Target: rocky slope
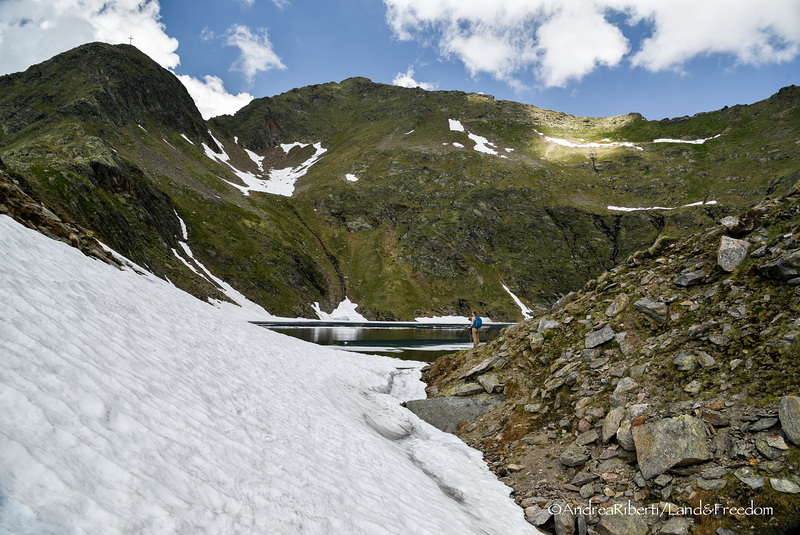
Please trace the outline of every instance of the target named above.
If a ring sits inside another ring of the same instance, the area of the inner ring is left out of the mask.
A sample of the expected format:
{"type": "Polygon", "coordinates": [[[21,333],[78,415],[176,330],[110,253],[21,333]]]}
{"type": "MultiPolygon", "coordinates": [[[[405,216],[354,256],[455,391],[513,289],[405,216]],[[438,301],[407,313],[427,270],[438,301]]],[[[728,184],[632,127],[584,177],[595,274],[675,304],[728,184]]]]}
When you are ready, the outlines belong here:
{"type": "Polygon", "coordinates": [[[219,294],[216,288],[186,267],[179,243],[186,224],[190,247],[213,273],[276,315],[313,317],[315,301],[329,311],[346,297],[359,304],[359,312],[372,319],[408,319],[421,315],[466,314],[475,307],[496,320],[521,319],[521,312],[505,287],[531,308],[540,310],[662,237],[677,237],[744,209],[773,190],[795,182],[800,172],[800,88],[788,87],[763,102],[667,121],[646,121],[636,114],[607,118],[576,117],[483,95],[401,88],[359,78],[296,89],[274,97],[255,100],[236,114],[204,122],[180,81],[131,46],[92,44],[74,49],[21,73],[0,77],[0,158],[47,204],[96,234],[102,242],[201,298],[219,294]],[[286,191],[275,193],[278,176],[294,176],[286,191]],[[622,211],[608,207],[661,207],[671,209],[622,211]]]}
{"type": "Polygon", "coordinates": [[[478,348],[440,358],[424,372],[430,399],[408,405],[423,416],[429,403],[439,406],[437,426],[450,428],[466,442],[483,451],[498,475],[515,489],[515,495],[531,523],[557,533],[643,534],[648,533],[736,534],[794,533],[800,526],[800,194],[800,182],[779,198],[769,199],[698,234],[672,241],[661,240],[556,304],[551,312],[508,328],[501,337],[478,348]],[[480,408],[465,416],[464,406],[480,408]],[[601,515],[616,508],[621,514],[601,515]]]}

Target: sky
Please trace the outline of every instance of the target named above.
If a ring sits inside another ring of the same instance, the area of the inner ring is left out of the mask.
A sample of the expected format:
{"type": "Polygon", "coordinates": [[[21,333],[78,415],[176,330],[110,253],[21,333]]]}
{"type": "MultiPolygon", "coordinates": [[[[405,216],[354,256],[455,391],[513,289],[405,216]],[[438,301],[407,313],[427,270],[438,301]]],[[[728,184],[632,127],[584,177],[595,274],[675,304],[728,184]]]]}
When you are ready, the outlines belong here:
{"type": "MultiPolygon", "coordinates": [[[[401,401],[426,397],[420,371],[423,363],[340,351],[304,342],[246,322],[258,313],[227,303],[205,303],[128,262],[122,271],[0,215],[0,355],[0,534],[77,533],[111,535],[127,533],[234,533],[394,535],[413,533],[507,535],[536,534],[502,482],[490,471],[481,454],[450,434],[439,431],[399,405],[401,401]]],[[[179,256],[192,258],[186,248],[179,256]]]]}
{"type": "Polygon", "coordinates": [[[800,83],[800,0],[491,0],[185,0],[0,0],[0,74],[17,72],[75,46],[92,41],[133,44],[181,78],[206,118],[235,111],[253,99],[280,94],[294,88],[363,76],[376,82],[436,90],[476,92],[580,116],[602,117],[637,112],[652,120],[688,115],[766,99],[784,86],[800,83]]]}

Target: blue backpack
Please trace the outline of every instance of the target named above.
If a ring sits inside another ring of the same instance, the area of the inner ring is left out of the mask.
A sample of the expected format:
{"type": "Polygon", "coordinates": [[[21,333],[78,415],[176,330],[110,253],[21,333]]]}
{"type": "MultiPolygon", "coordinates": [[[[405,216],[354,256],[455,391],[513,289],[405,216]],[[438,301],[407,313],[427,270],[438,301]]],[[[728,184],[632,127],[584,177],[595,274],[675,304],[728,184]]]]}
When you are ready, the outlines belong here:
{"type": "Polygon", "coordinates": [[[482,320],[481,317],[477,316],[476,317],[474,325],[474,328],[478,329],[481,328],[482,324],[482,320]]]}

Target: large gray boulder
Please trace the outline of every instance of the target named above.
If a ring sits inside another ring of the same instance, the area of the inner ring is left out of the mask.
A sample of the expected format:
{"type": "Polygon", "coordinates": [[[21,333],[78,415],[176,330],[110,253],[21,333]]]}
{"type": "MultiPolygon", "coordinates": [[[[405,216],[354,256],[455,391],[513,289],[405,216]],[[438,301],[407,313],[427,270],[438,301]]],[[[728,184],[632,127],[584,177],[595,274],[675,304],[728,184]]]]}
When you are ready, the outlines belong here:
{"type": "Polygon", "coordinates": [[[784,253],[774,260],[766,263],[758,268],[759,274],[766,278],[784,281],[788,281],[795,278],[800,277],[800,250],[788,253],[784,253]]]}
{"type": "Polygon", "coordinates": [[[696,286],[702,284],[706,276],[705,272],[701,271],[695,271],[682,274],[676,278],[673,282],[675,285],[683,287],[691,287],[696,286]]]}
{"type": "Polygon", "coordinates": [[[800,397],[794,396],[783,396],[780,401],[779,410],[779,417],[782,428],[788,439],[796,445],[800,445],[800,397]]]}
{"type": "Polygon", "coordinates": [[[717,255],[717,261],[719,266],[724,270],[728,272],[732,272],[737,267],[747,258],[749,243],[745,241],[733,238],[723,235],[717,255]]]}
{"type": "Polygon", "coordinates": [[[683,466],[706,461],[713,457],[706,443],[705,424],[696,418],[688,415],[683,415],[678,417],[664,419],[633,428],[632,433],[636,450],[638,464],[643,476],[647,479],[653,478],[676,466],[683,466]]]}
{"type": "Polygon", "coordinates": [[[576,443],[572,443],[559,457],[559,461],[566,466],[571,467],[579,466],[591,459],[591,456],[586,448],[576,443]]]}
{"type": "Polygon", "coordinates": [[[461,422],[474,420],[494,408],[504,400],[504,395],[496,395],[482,394],[466,398],[462,397],[442,397],[408,401],[403,404],[420,418],[437,428],[446,432],[455,432],[461,422]]]}
{"type": "Polygon", "coordinates": [[[601,329],[592,332],[587,335],[585,341],[585,348],[590,349],[596,347],[613,339],[616,334],[610,326],[606,326],[601,329]]]}
{"type": "Polygon", "coordinates": [[[493,367],[498,360],[500,356],[491,356],[478,364],[468,371],[462,378],[471,379],[480,375],[484,373],[493,367]]]}
{"type": "Polygon", "coordinates": [[[645,520],[636,510],[623,503],[613,504],[602,504],[603,509],[609,514],[604,514],[597,526],[597,531],[602,535],[647,535],[649,528],[645,520]],[[615,512],[619,509],[619,513],[615,512]]]}
{"type": "Polygon", "coordinates": [[[666,321],[668,314],[668,307],[663,303],[658,302],[645,298],[641,298],[634,303],[634,307],[641,312],[652,318],[659,323],[662,323],[666,321]]]}
{"type": "Polygon", "coordinates": [[[687,372],[691,372],[695,370],[697,366],[696,365],[697,360],[695,355],[689,353],[683,352],[679,352],[673,359],[673,363],[678,371],[687,372]]]}
{"type": "Polygon", "coordinates": [[[478,383],[482,386],[487,393],[495,393],[502,392],[504,387],[503,383],[500,380],[498,375],[493,373],[481,375],[477,379],[478,383]]]}

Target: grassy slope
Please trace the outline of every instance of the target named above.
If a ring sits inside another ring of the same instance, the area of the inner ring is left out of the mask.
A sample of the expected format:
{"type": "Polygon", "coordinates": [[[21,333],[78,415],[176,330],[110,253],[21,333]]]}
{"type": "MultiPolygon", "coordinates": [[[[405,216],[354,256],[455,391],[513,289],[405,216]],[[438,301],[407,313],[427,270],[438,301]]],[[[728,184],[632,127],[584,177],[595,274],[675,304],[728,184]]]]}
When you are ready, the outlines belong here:
{"type": "Polygon", "coordinates": [[[171,254],[180,233],[174,210],[189,224],[191,248],[214,272],[275,313],[308,316],[315,300],[329,310],[347,293],[369,317],[407,318],[422,314],[464,313],[474,307],[500,319],[519,319],[519,311],[500,285],[501,280],[530,305],[548,303],[663,235],[678,235],[709,224],[725,212],[739,211],[769,191],[791,182],[798,176],[798,90],[789,88],[765,102],[699,115],[684,121],[649,122],[636,115],[608,118],[576,117],[480,95],[398,88],[358,79],[298,89],[272,98],[256,100],[233,117],[215,118],[209,124],[238,168],[256,171],[242,146],[266,156],[267,165],[295,166],[310,155],[311,148],[293,150],[287,158],[276,144],[321,141],[328,152],[298,183],[292,199],[258,193],[247,197],[225,182],[239,182],[229,169],[207,158],[199,143],[214,144],[179,83],[156,68],[151,78],[166,87],[157,97],[138,72],[114,64],[120,54],[133,64],[144,61],[133,48],[98,46],[78,49],[79,66],[56,59],[36,69],[45,83],[28,93],[32,74],[0,78],[0,112],[4,127],[0,142],[1,156],[59,205],[66,206],[111,244],[185,287],[204,285],[171,254]],[[610,213],[605,206],[677,206],[705,198],[719,200],[719,206],[654,213],[610,213]],[[644,150],[625,147],[569,148],[546,142],[544,135],[576,141],[632,141],[644,150]],[[96,161],[116,171],[124,187],[99,187],[96,161]],[[467,133],[487,137],[504,157],[479,153],[467,133]],[[708,138],[723,135],[702,145],[652,144],[653,138],[708,138]],[[459,119],[468,132],[451,132],[448,119],[459,119]],[[122,104],[112,107],[105,101],[114,95],[122,104]],[[348,173],[358,176],[357,183],[344,179],[348,173]]]}

